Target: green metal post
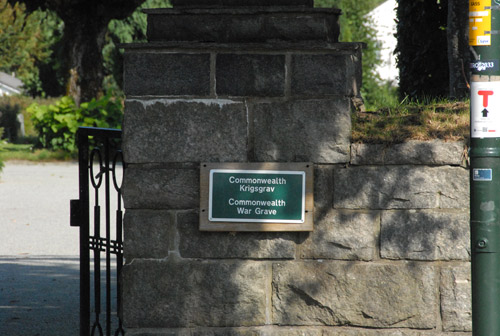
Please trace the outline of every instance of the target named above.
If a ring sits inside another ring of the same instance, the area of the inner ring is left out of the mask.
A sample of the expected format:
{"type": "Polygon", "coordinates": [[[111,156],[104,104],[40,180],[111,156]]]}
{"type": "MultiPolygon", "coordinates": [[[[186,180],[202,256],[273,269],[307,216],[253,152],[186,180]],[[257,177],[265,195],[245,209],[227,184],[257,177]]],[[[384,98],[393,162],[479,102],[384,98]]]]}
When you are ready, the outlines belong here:
{"type": "Polygon", "coordinates": [[[470,157],[471,163],[470,188],[470,215],[472,266],[472,319],[474,336],[500,336],[500,330],[500,0],[469,0],[469,43],[473,50],[475,59],[471,64],[471,130],[470,157]]]}

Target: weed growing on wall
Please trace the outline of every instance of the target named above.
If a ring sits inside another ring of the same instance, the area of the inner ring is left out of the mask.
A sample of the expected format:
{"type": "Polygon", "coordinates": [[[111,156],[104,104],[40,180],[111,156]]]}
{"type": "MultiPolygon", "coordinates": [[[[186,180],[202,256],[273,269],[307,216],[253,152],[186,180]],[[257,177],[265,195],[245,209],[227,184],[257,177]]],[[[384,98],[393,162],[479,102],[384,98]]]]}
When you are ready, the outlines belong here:
{"type": "Polygon", "coordinates": [[[78,107],[71,97],[65,96],[53,104],[49,105],[41,105],[34,103],[27,109],[31,116],[34,128],[38,131],[40,142],[44,148],[55,150],[63,150],[72,153],[77,151],[75,136],[79,126],[110,128],[120,128],[123,112],[122,100],[111,97],[110,93],[99,99],[93,99],[89,102],[82,103],[78,107]]]}

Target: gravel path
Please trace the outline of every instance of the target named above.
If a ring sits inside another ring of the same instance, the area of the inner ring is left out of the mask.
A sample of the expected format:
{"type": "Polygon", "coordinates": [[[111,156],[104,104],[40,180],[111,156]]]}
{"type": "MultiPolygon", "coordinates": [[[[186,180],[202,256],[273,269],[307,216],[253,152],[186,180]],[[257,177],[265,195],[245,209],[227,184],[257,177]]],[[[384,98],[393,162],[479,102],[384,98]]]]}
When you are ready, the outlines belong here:
{"type": "Polygon", "coordinates": [[[0,256],[61,255],[78,255],[78,228],[69,226],[69,199],[78,199],[78,163],[72,163],[28,164],[19,162],[7,162],[0,176],[0,256]]]}
{"type": "Polygon", "coordinates": [[[79,322],[79,297],[78,228],[69,226],[69,199],[78,199],[78,165],[74,163],[61,163],[33,164],[22,162],[7,162],[0,176],[0,335],[13,336],[59,336],[78,335],[79,322]]]}

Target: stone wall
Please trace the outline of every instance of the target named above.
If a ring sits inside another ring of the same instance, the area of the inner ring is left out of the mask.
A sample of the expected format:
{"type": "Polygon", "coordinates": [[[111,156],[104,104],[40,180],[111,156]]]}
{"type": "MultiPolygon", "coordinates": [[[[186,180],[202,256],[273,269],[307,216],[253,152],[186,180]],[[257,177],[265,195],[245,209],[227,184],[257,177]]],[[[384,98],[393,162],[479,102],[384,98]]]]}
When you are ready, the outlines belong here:
{"type": "MultiPolygon", "coordinates": [[[[412,142],[397,146],[352,145],[350,161],[343,164],[315,164],[315,231],[311,233],[210,233],[198,231],[198,170],[187,167],[169,168],[149,163],[147,173],[138,175],[134,164],[127,174],[129,180],[140,179],[151,206],[146,209],[127,209],[125,250],[127,261],[124,276],[125,321],[130,335],[460,335],[471,335],[468,170],[462,167],[464,144],[436,142],[412,142]],[[159,199],[161,194],[168,195],[170,190],[175,194],[186,192],[189,197],[175,200],[159,199]]],[[[135,204],[133,198],[128,184],[125,204],[135,204]]]]}
{"type": "MultiPolygon", "coordinates": [[[[464,143],[414,142],[391,146],[350,144],[352,101],[358,97],[361,83],[361,44],[337,43],[336,12],[291,7],[284,9],[182,9],[150,11],[150,43],[128,46],[125,55],[125,83],[126,99],[123,144],[126,169],[123,190],[126,211],[124,223],[123,316],[128,335],[245,336],[326,335],[397,336],[469,335],[471,329],[468,210],[469,204],[468,170],[463,166],[464,143]],[[314,232],[199,232],[200,162],[314,162],[314,232]],[[192,28],[192,15],[221,22],[234,28],[228,36],[217,22],[192,28]],[[183,37],[169,30],[169,20],[161,15],[175,15],[183,37]],[[210,39],[223,35],[220,42],[196,40],[210,29],[210,39]],[[271,40],[258,33],[260,23],[271,40]]],[[[231,3],[236,1],[207,1],[203,3],[231,3]]]]}

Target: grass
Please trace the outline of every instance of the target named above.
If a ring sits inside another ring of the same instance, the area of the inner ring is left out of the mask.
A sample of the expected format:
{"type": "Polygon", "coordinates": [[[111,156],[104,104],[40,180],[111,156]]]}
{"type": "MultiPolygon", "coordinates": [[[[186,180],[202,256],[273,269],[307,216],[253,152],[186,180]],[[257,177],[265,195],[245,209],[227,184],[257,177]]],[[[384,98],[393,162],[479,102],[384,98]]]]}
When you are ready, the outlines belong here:
{"type": "Polygon", "coordinates": [[[45,149],[37,149],[31,144],[16,144],[8,143],[4,141],[0,141],[0,161],[19,160],[38,162],[44,162],[65,161],[73,159],[70,154],[62,151],[52,151],[45,149]]]}
{"type": "Polygon", "coordinates": [[[470,133],[469,122],[469,101],[449,101],[443,100],[441,101],[409,102],[403,102],[391,107],[386,107],[370,112],[357,112],[353,114],[352,119],[353,124],[352,137],[352,142],[387,144],[404,142],[410,140],[426,140],[441,139],[447,141],[455,141],[468,139],[470,133]]]}

